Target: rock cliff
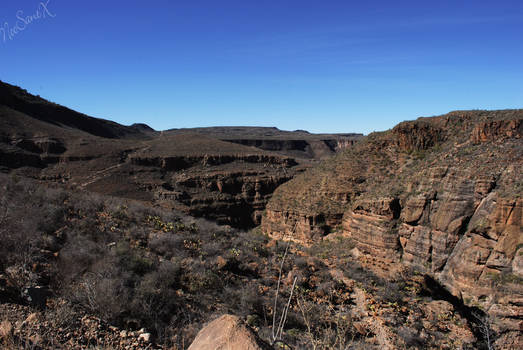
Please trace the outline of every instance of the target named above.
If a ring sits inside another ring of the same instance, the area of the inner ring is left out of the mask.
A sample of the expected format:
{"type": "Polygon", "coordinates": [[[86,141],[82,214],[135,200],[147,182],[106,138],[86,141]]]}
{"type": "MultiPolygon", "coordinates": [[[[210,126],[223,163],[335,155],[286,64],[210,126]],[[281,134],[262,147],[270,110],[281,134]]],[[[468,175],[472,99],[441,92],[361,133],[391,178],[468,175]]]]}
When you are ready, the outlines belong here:
{"type": "Polygon", "coordinates": [[[311,243],[334,231],[353,240],[358,251],[388,265],[406,265],[435,278],[468,305],[480,306],[492,316],[494,329],[500,334],[499,342],[504,343],[511,337],[516,337],[521,345],[523,305],[523,277],[521,269],[523,236],[522,207],[523,184],[522,180],[523,156],[522,128],[523,110],[506,110],[502,111],[475,111],[453,112],[442,116],[401,123],[390,131],[372,134],[352,148],[278,188],[268,206],[262,224],[263,232],[276,237],[289,236],[304,243],[311,243]]]}

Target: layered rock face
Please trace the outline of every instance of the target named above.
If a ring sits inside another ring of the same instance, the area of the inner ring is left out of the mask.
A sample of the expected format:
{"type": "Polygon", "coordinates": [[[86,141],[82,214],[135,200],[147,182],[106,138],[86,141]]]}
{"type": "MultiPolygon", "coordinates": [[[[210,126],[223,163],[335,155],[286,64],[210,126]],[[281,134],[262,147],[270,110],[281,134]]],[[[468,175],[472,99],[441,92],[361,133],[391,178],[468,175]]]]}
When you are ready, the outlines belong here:
{"type": "Polygon", "coordinates": [[[352,232],[354,240],[358,242],[358,247],[365,252],[386,259],[398,258],[398,241],[396,223],[400,209],[398,200],[393,198],[384,198],[377,200],[360,200],[343,220],[343,229],[352,232]]]}
{"type": "Polygon", "coordinates": [[[291,158],[260,154],[207,154],[203,155],[193,156],[190,155],[186,156],[182,155],[174,156],[146,156],[134,155],[129,157],[132,164],[143,166],[147,166],[158,167],[165,171],[177,171],[182,170],[199,165],[206,166],[217,166],[232,163],[236,161],[239,162],[257,164],[267,164],[274,166],[291,167],[297,165],[296,161],[291,158]]]}
{"type": "Polygon", "coordinates": [[[185,133],[189,132],[215,138],[219,140],[256,148],[296,158],[311,159],[319,160],[327,158],[346,148],[351,147],[364,136],[361,134],[350,133],[338,134],[312,134],[303,130],[287,131],[283,131],[276,128],[266,127],[211,127],[209,128],[179,129],[174,129],[166,131],[168,135],[185,133]]]}
{"type": "Polygon", "coordinates": [[[419,121],[415,122],[403,122],[396,126],[392,131],[394,141],[400,150],[408,151],[417,150],[425,150],[433,146],[441,140],[442,130],[436,125],[427,121],[419,121]]]}
{"type": "Polygon", "coordinates": [[[167,205],[174,204],[176,208],[188,213],[193,216],[205,217],[221,224],[228,224],[237,227],[252,227],[260,224],[262,214],[266,204],[277,187],[291,179],[301,169],[293,165],[293,160],[276,158],[267,162],[265,157],[251,157],[248,163],[241,156],[235,159],[227,159],[227,167],[216,164],[212,166],[199,164],[191,167],[187,167],[184,171],[172,171],[165,175],[164,182],[152,188],[156,201],[167,205]]]}
{"type": "Polygon", "coordinates": [[[371,135],[353,148],[316,168],[305,173],[277,189],[262,221],[262,228],[268,234],[275,236],[292,235],[294,239],[307,243],[318,239],[332,231],[351,237],[361,253],[390,264],[407,265],[434,277],[468,305],[480,305],[493,316],[495,329],[501,334],[499,342],[508,341],[509,335],[518,337],[522,327],[523,303],[522,246],[523,242],[522,217],[523,187],[521,170],[523,166],[522,110],[454,112],[440,117],[426,118],[400,124],[391,131],[371,135]]]}
{"type": "Polygon", "coordinates": [[[494,141],[506,138],[519,138],[523,133],[523,122],[520,120],[502,120],[498,121],[494,121],[484,122],[480,123],[475,126],[471,135],[471,139],[474,143],[478,143],[490,141],[494,141]]]}
{"type": "Polygon", "coordinates": [[[333,135],[332,138],[304,139],[257,139],[253,138],[243,139],[224,139],[224,140],[242,145],[254,147],[269,151],[273,151],[292,156],[316,159],[324,159],[329,157],[342,150],[353,146],[360,137],[359,135],[351,136],[337,136],[333,135]]]}

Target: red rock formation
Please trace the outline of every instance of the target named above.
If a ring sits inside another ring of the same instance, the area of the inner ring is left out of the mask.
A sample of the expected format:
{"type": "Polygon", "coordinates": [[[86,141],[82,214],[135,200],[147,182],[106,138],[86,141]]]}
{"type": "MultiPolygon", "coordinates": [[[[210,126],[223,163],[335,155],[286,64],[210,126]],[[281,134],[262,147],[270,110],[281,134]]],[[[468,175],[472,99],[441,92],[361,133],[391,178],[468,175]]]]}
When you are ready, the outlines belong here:
{"type": "Polygon", "coordinates": [[[506,138],[520,138],[523,133],[523,124],[522,120],[497,120],[495,121],[483,122],[476,125],[473,130],[471,134],[471,138],[472,142],[477,143],[492,141],[502,140],[506,138]]]}
{"type": "MultiPolygon", "coordinates": [[[[500,333],[521,332],[523,305],[518,297],[523,295],[522,273],[523,253],[522,191],[523,147],[520,140],[523,110],[512,111],[476,112],[456,112],[442,117],[424,118],[417,121],[401,123],[391,131],[372,135],[341,155],[298,177],[277,189],[262,221],[263,232],[277,236],[296,225],[295,240],[322,238],[324,232],[342,225],[340,233],[353,239],[359,251],[375,260],[398,265],[409,265],[436,278],[454,294],[468,303],[480,303],[496,321],[496,328],[500,333]],[[330,217],[329,228],[325,226],[326,219],[317,225],[311,218],[330,217]],[[337,193],[327,197],[325,193],[337,193]]],[[[506,340],[499,340],[503,344],[508,344],[506,340]]]]}
{"type": "Polygon", "coordinates": [[[352,211],[348,211],[343,221],[343,227],[349,236],[353,238],[357,243],[358,248],[365,253],[380,257],[389,260],[397,260],[399,257],[399,244],[395,219],[398,218],[400,208],[398,200],[393,198],[383,198],[375,200],[364,200],[357,203],[352,211]]]}
{"type": "Polygon", "coordinates": [[[403,122],[396,126],[392,131],[395,137],[395,141],[399,148],[404,151],[425,150],[433,146],[442,140],[442,130],[428,122],[420,121],[416,121],[414,122],[403,122]]]}

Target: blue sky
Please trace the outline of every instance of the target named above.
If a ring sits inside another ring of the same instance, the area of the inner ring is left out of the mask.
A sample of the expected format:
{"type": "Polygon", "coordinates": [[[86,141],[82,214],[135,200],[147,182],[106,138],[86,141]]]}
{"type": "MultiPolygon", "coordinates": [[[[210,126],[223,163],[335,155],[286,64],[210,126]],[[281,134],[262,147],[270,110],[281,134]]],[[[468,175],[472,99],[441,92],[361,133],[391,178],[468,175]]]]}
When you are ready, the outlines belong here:
{"type": "Polygon", "coordinates": [[[523,108],[523,1],[320,1],[204,0],[98,1],[45,0],[47,12],[37,0],[3,0],[0,11],[0,80],[21,86],[31,92],[90,115],[128,124],[144,121],[156,129],[221,125],[276,126],[285,130],[304,129],[314,132],[368,132],[388,129],[400,121],[444,113],[458,109],[523,108]]]}

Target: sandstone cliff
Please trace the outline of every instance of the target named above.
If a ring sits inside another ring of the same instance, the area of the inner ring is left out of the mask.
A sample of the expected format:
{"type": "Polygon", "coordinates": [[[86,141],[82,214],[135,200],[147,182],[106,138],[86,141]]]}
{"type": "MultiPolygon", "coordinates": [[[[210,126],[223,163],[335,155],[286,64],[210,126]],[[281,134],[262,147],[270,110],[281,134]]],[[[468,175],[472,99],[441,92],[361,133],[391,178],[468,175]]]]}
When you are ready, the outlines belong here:
{"type": "Polygon", "coordinates": [[[523,275],[521,270],[523,249],[522,193],[523,144],[522,140],[523,110],[453,112],[440,117],[424,118],[400,124],[390,131],[372,134],[354,147],[278,188],[268,206],[261,225],[265,233],[277,237],[292,235],[293,239],[308,243],[318,240],[333,231],[352,238],[360,252],[388,265],[407,265],[436,278],[456,296],[461,297],[466,304],[479,306],[488,311],[495,321],[494,327],[500,335],[500,343],[515,335],[521,345],[523,305],[523,275]]]}

